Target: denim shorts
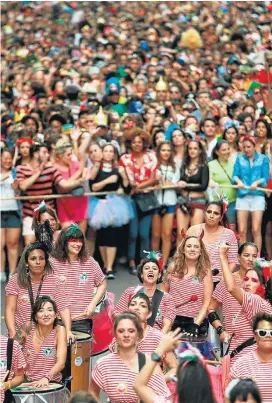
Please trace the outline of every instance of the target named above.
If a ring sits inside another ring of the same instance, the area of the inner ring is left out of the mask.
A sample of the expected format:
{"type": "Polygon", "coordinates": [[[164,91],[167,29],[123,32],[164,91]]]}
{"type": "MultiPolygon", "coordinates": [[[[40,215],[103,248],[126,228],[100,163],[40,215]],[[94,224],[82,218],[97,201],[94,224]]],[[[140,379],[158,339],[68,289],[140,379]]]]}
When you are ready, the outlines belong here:
{"type": "Polygon", "coordinates": [[[21,219],[20,215],[18,211],[2,211],[1,214],[1,228],[20,228],[21,226],[21,219]]]}
{"type": "Polygon", "coordinates": [[[247,211],[251,212],[256,211],[264,211],[265,209],[265,198],[264,196],[248,194],[243,197],[239,198],[237,198],[236,203],[236,210],[247,211]]]}

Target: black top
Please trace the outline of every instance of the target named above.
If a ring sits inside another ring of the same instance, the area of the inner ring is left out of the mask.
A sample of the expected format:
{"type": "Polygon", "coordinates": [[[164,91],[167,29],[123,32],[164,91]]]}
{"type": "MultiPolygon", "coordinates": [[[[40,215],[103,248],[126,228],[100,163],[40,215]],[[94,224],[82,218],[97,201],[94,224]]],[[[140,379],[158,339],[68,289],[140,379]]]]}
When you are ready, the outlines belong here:
{"type": "MultiPolygon", "coordinates": [[[[99,171],[95,179],[93,180],[89,180],[89,185],[91,190],[93,191],[92,189],[92,185],[96,183],[98,183],[110,177],[111,176],[116,175],[119,177],[118,178],[117,182],[105,185],[100,191],[105,191],[109,192],[113,191],[117,191],[120,187],[121,186],[126,194],[129,194],[131,190],[131,186],[125,187],[123,184],[123,180],[118,170],[118,168],[113,168],[113,170],[109,172],[106,172],[101,169],[99,171]]],[[[106,198],[106,195],[98,195],[97,197],[102,199],[106,198]]]]}
{"type": "Polygon", "coordinates": [[[204,191],[207,189],[209,181],[209,172],[208,165],[202,165],[204,166],[200,166],[197,172],[191,176],[189,176],[182,168],[181,171],[180,181],[184,181],[191,184],[199,184],[199,186],[186,187],[184,188],[190,191],[200,191],[198,192],[204,191]]]}

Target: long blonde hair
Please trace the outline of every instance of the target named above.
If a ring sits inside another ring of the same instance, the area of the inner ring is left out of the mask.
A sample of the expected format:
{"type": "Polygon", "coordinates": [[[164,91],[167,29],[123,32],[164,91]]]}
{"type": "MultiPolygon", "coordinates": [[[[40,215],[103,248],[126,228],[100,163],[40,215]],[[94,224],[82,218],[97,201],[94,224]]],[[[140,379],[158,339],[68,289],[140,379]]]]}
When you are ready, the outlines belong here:
{"type": "Polygon", "coordinates": [[[173,261],[173,270],[172,274],[182,277],[187,274],[188,270],[186,259],[184,251],[186,243],[189,239],[194,238],[199,240],[201,251],[196,266],[196,276],[201,280],[203,280],[207,273],[207,271],[211,269],[211,264],[210,259],[203,242],[200,238],[194,235],[186,237],[181,243],[178,247],[174,256],[173,261]]]}

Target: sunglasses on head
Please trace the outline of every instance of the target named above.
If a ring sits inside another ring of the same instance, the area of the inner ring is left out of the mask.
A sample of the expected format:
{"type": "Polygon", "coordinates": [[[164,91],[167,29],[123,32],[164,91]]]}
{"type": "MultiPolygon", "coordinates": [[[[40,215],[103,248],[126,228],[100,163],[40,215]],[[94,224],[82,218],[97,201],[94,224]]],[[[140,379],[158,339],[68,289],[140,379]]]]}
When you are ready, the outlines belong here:
{"type": "Polygon", "coordinates": [[[253,278],[250,279],[249,277],[245,276],[243,279],[243,281],[246,281],[251,280],[253,282],[258,283],[259,281],[259,279],[253,278]]]}
{"type": "Polygon", "coordinates": [[[268,330],[269,329],[259,329],[255,330],[255,333],[258,334],[259,337],[263,338],[267,336],[268,336],[272,337],[272,329],[268,330]]]}
{"type": "Polygon", "coordinates": [[[255,95],[259,95],[260,93],[260,91],[254,91],[253,94],[255,95]]]}

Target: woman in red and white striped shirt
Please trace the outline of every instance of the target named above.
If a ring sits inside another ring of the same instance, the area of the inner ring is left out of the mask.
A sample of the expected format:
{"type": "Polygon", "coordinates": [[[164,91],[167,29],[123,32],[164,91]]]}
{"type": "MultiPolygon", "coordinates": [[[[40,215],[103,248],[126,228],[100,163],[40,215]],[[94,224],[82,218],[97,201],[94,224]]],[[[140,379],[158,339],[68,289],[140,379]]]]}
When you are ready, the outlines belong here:
{"type": "MultiPolygon", "coordinates": [[[[149,299],[147,295],[143,292],[139,292],[133,296],[129,302],[128,311],[133,313],[138,316],[139,320],[140,320],[143,332],[143,338],[139,341],[138,346],[138,351],[146,354],[150,354],[154,352],[159,344],[163,336],[162,332],[148,325],[147,320],[152,314],[151,304],[149,299]]],[[[171,375],[176,373],[177,365],[177,361],[175,355],[171,352],[166,354],[163,360],[163,364],[164,362],[168,368],[168,371],[165,378],[168,383],[171,379],[171,375]]],[[[116,339],[114,338],[109,348],[111,352],[112,351],[117,351],[117,346],[116,339]]]]}
{"type": "Polygon", "coordinates": [[[35,326],[27,337],[24,345],[23,352],[26,362],[25,374],[28,381],[32,382],[33,387],[47,387],[50,381],[60,382],[62,378],[61,372],[65,365],[67,349],[67,344],[64,326],[57,326],[57,307],[55,301],[48,296],[43,296],[38,298],[34,306],[33,313],[33,319],[35,326]]]}
{"type": "MultiPolygon", "coordinates": [[[[261,312],[272,315],[272,289],[271,270],[268,268],[268,274],[254,265],[247,270],[243,279],[243,284],[241,289],[237,283],[236,283],[228,264],[227,252],[229,247],[225,244],[220,244],[220,254],[222,269],[227,290],[237,301],[241,307],[236,315],[237,325],[238,329],[244,323],[242,322],[250,324],[255,315],[261,312]]],[[[251,347],[254,343],[253,334],[252,331],[250,339],[244,340],[251,347]]],[[[236,353],[239,349],[239,346],[236,346],[236,353]]],[[[235,334],[237,333],[237,329],[235,325],[235,334]]],[[[232,359],[233,354],[231,354],[232,359]]]]}
{"type": "Polygon", "coordinates": [[[105,277],[97,262],[87,254],[84,235],[78,225],[74,224],[61,231],[52,254],[51,262],[55,273],[65,288],[67,296],[67,304],[72,316],[72,330],[79,331],[87,333],[91,333],[92,329],[92,317],[98,303],[104,295],[107,287],[105,277]],[[93,293],[96,286],[96,294],[93,293]]]}
{"type": "Polygon", "coordinates": [[[201,238],[194,236],[187,236],[179,246],[174,256],[173,263],[168,267],[163,280],[163,290],[168,291],[173,298],[175,304],[177,315],[172,329],[180,328],[185,332],[197,336],[198,334],[203,335],[207,335],[208,326],[205,320],[213,289],[212,275],[211,270],[210,260],[201,238]]]}
{"type": "Polygon", "coordinates": [[[250,352],[238,359],[231,369],[230,377],[231,379],[244,378],[253,378],[257,385],[260,391],[263,403],[271,403],[272,399],[272,388],[271,384],[272,366],[272,315],[261,313],[254,318],[252,328],[256,340],[257,346],[256,350],[250,352]]]}
{"type": "Polygon", "coordinates": [[[67,299],[65,287],[53,273],[49,260],[47,248],[43,243],[37,242],[26,247],[17,268],[16,272],[9,281],[6,287],[5,319],[10,337],[14,338],[18,331],[16,338],[25,335],[25,331],[29,328],[32,313],[36,299],[42,295],[51,295],[57,303],[59,314],[66,328],[68,337],[70,337],[71,323],[71,318],[66,299],[67,299]]]}
{"type": "Polygon", "coordinates": [[[208,202],[204,216],[205,222],[204,224],[195,225],[189,228],[187,235],[199,235],[203,229],[204,231],[203,242],[209,255],[213,272],[213,281],[215,285],[222,279],[222,273],[219,252],[218,245],[219,247],[220,242],[227,242],[229,245],[228,256],[228,260],[232,272],[236,268],[237,260],[238,243],[234,232],[226,227],[227,225],[227,219],[225,214],[227,210],[227,203],[223,200],[208,202]]]}
{"type": "MultiPolygon", "coordinates": [[[[138,340],[142,339],[143,333],[140,322],[136,315],[129,313],[124,313],[115,318],[114,327],[114,333],[118,347],[118,351],[110,354],[98,360],[93,370],[92,375],[91,389],[97,399],[99,398],[99,394],[101,389],[107,394],[112,403],[138,403],[138,397],[133,389],[133,385],[142,363],[151,359],[150,357],[136,352],[138,340]]],[[[148,385],[157,395],[165,397],[165,399],[171,399],[171,393],[167,387],[162,370],[158,367],[154,372],[148,384],[148,385]]]]}
{"type": "MultiPolygon", "coordinates": [[[[222,343],[226,343],[230,341],[229,350],[232,365],[242,354],[245,354],[255,348],[253,344],[244,347],[241,351],[234,355],[237,348],[253,336],[252,332],[251,323],[246,317],[244,312],[239,302],[228,292],[226,284],[223,278],[217,286],[213,293],[212,299],[209,308],[210,312],[208,316],[210,323],[215,327],[216,331],[219,336],[222,343]],[[222,323],[217,312],[219,305],[222,306],[222,313],[223,321],[222,323]]],[[[258,248],[253,242],[248,242],[243,244],[239,247],[238,254],[239,270],[232,274],[232,275],[237,286],[241,288],[243,285],[244,279],[248,270],[253,268],[254,262],[257,258],[258,254],[258,248]]]]}
{"type": "Polygon", "coordinates": [[[126,311],[128,307],[131,297],[141,291],[146,293],[152,303],[152,308],[155,316],[153,321],[149,317],[148,323],[153,327],[160,330],[164,333],[167,333],[171,327],[176,315],[174,304],[171,296],[167,293],[165,293],[157,288],[157,284],[161,282],[162,274],[162,268],[155,252],[149,252],[150,257],[143,259],[138,267],[138,277],[143,286],[131,287],[127,288],[122,294],[117,305],[114,307],[113,315],[117,315],[126,311]],[[160,301],[155,313],[156,306],[155,300],[159,295],[160,301]]]}

